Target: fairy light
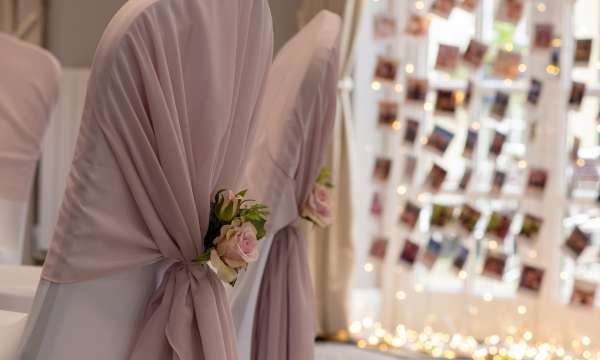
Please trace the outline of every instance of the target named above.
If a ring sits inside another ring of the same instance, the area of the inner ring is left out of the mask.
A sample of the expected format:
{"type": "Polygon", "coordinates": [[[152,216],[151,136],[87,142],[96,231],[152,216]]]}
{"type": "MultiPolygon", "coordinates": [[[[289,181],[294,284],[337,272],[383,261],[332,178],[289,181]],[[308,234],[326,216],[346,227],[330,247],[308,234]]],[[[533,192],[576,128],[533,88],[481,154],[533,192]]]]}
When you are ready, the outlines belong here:
{"type": "Polygon", "coordinates": [[[424,136],[420,138],[420,143],[423,145],[427,145],[428,141],[428,138],[424,136]]]}
{"type": "Polygon", "coordinates": [[[415,68],[413,64],[410,63],[406,65],[405,68],[406,73],[411,74],[414,72],[415,68]]]}
{"type": "Polygon", "coordinates": [[[424,106],[424,110],[427,111],[431,111],[433,108],[433,104],[430,102],[425,102],[424,106]]]}
{"type": "Polygon", "coordinates": [[[546,11],[546,5],[542,2],[538,2],[536,8],[538,12],[542,13],[546,11]]]}
{"type": "Polygon", "coordinates": [[[551,42],[551,46],[555,48],[559,48],[561,45],[561,39],[559,38],[553,38],[551,42]]]}
{"type": "Polygon", "coordinates": [[[581,339],[581,343],[586,346],[589,346],[591,343],[591,339],[587,336],[583,336],[581,339]]]}
{"type": "Polygon", "coordinates": [[[600,125],[599,123],[596,127],[596,130],[599,134],[600,132],[600,125]]]}
{"type": "Polygon", "coordinates": [[[374,269],[374,267],[372,263],[368,262],[364,264],[364,271],[369,273],[370,271],[371,273],[374,269]]]}
{"type": "Polygon", "coordinates": [[[381,83],[378,81],[373,81],[371,84],[371,88],[376,91],[381,89],[381,83]]]}
{"type": "Polygon", "coordinates": [[[423,1],[419,0],[418,0],[416,1],[415,1],[414,5],[417,10],[422,10],[424,7],[425,6],[423,1]]]}
{"type": "Polygon", "coordinates": [[[402,185],[401,185],[397,187],[397,191],[396,189],[398,195],[402,195],[406,194],[407,190],[406,186],[402,185]]]}
{"type": "Polygon", "coordinates": [[[423,292],[424,288],[423,284],[422,284],[419,283],[414,286],[414,290],[416,293],[420,293],[423,292]]]}
{"type": "Polygon", "coordinates": [[[397,93],[399,93],[403,92],[403,88],[402,84],[398,83],[396,83],[394,87],[394,91],[397,93]]]}
{"type": "Polygon", "coordinates": [[[596,69],[599,70],[600,70],[600,61],[596,62],[596,69]]]}
{"type": "Polygon", "coordinates": [[[475,130],[479,130],[481,126],[482,125],[478,122],[476,121],[471,124],[471,129],[475,130]]]}
{"type": "Polygon", "coordinates": [[[523,338],[528,341],[531,341],[533,337],[533,333],[531,331],[527,331],[523,334],[523,338]]]}
{"type": "Polygon", "coordinates": [[[524,169],[527,168],[528,164],[527,161],[523,160],[519,160],[517,164],[520,169],[524,169]]]}
{"type": "Polygon", "coordinates": [[[527,309],[526,306],[522,305],[519,305],[517,309],[517,313],[520,315],[524,315],[527,313],[527,309]]]}
{"type": "Polygon", "coordinates": [[[527,66],[524,64],[522,63],[518,65],[518,71],[522,73],[523,73],[527,70],[527,66]]]}
{"type": "Polygon", "coordinates": [[[427,194],[425,193],[421,193],[417,196],[417,200],[422,203],[424,203],[427,199],[427,194]]]}
{"type": "Polygon", "coordinates": [[[397,120],[396,120],[392,123],[391,128],[392,126],[393,130],[397,131],[401,129],[401,122],[397,120]]]}
{"type": "Polygon", "coordinates": [[[512,52],[514,48],[514,45],[511,43],[507,43],[504,45],[504,49],[509,52],[512,52]]]}
{"type": "Polygon", "coordinates": [[[406,293],[403,291],[397,291],[395,295],[397,299],[401,301],[406,299],[406,293]]]}
{"type": "Polygon", "coordinates": [[[584,167],[586,165],[586,161],[585,160],[580,158],[576,160],[576,165],[579,167],[584,167]]]}
{"type": "Polygon", "coordinates": [[[493,295],[489,293],[485,293],[487,294],[484,294],[483,299],[485,302],[491,302],[493,299],[493,295]]]}
{"type": "Polygon", "coordinates": [[[467,278],[468,274],[466,271],[462,270],[461,270],[458,275],[460,279],[464,280],[465,279],[467,278]]]}
{"type": "Polygon", "coordinates": [[[490,240],[488,244],[488,248],[492,250],[496,250],[498,247],[498,242],[494,240],[490,240]]]}
{"type": "Polygon", "coordinates": [[[512,80],[510,79],[505,79],[504,81],[504,85],[507,86],[511,86],[512,84],[512,80]]]}
{"type": "Polygon", "coordinates": [[[561,280],[567,280],[569,277],[568,273],[563,271],[564,272],[559,273],[561,274],[559,275],[561,280]]]}
{"type": "Polygon", "coordinates": [[[533,259],[537,258],[538,254],[537,251],[532,249],[528,252],[528,256],[533,259]]]}

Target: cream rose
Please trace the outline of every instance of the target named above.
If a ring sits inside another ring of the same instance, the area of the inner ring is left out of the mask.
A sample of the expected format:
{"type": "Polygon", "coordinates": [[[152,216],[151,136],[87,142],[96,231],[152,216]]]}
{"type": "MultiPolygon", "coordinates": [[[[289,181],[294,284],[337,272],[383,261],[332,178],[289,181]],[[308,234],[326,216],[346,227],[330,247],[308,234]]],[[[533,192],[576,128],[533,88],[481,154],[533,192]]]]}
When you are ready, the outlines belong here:
{"type": "Polygon", "coordinates": [[[312,221],[321,227],[325,227],[331,224],[333,216],[332,213],[332,200],[329,188],[321,184],[316,183],[305,205],[303,216],[312,221]]]}
{"type": "Polygon", "coordinates": [[[257,260],[259,255],[258,250],[258,244],[256,228],[250,223],[243,223],[239,220],[234,220],[231,224],[222,227],[220,235],[214,242],[217,252],[221,259],[230,267],[234,269],[244,268],[248,264],[257,260]]]}

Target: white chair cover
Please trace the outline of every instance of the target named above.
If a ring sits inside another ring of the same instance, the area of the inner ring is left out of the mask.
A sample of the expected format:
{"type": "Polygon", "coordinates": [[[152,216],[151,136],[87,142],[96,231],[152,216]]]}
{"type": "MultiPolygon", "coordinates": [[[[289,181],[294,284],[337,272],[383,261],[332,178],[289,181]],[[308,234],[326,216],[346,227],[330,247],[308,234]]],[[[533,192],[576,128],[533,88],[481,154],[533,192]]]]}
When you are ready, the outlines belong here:
{"type": "Polygon", "coordinates": [[[270,100],[261,108],[261,127],[258,142],[252,153],[245,180],[250,196],[271,207],[272,215],[267,224],[269,235],[261,243],[260,259],[255,263],[250,265],[238,282],[232,294],[232,311],[238,339],[238,350],[241,360],[292,359],[308,360],[313,357],[314,317],[311,286],[303,239],[293,225],[298,221],[305,202],[312,189],[324,159],[324,151],[331,137],[335,115],[339,49],[338,45],[341,22],[339,16],[324,10],[290,40],[277,56],[270,71],[265,97],[270,100]],[[272,316],[259,325],[255,319],[258,301],[264,301],[272,316]],[[265,276],[270,279],[277,276],[277,281],[269,281],[270,291],[277,296],[258,299],[265,276]],[[278,264],[271,264],[274,273],[263,273],[271,260],[278,264]],[[285,244],[274,253],[275,243],[285,244]],[[261,327],[259,331],[261,339],[257,339],[257,327],[261,327]],[[288,249],[287,240],[294,243],[288,249]],[[277,318],[276,324],[270,321],[277,318]]]}
{"type": "Polygon", "coordinates": [[[272,24],[266,0],[134,0],[126,3],[111,22],[101,40],[94,60],[77,148],[55,235],[52,240],[20,352],[24,359],[62,360],[127,359],[234,360],[236,351],[233,324],[222,284],[207,266],[191,263],[203,250],[203,234],[207,231],[210,196],[221,188],[237,189],[245,167],[247,148],[253,144],[257,113],[272,56],[272,24]]]}
{"type": "Polygon", "coordinates": [[[60,69],[58,61],[45,50],[17,39],[9,35],[0,33],[0,97],[0,264],[18,264],[22,263],[28,206],[34,174],[39,157],[42,140],[58,96],[60,69]]]}

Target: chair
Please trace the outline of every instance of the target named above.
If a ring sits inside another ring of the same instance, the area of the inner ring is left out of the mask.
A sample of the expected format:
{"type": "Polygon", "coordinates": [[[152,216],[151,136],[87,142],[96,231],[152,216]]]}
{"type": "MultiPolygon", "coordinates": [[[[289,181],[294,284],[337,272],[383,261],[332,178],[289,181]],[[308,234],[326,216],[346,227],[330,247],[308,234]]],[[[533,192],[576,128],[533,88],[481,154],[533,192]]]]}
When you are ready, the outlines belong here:
{"type": "Polygon", "coordinates": [[[0,250],[0,309],[22,311],[27,311],[34,294],[42,268],[21,267],[15,266],[21,264],[26,260],[29,247],[26,241],[28,214],[33,181],[43,138],[58,96],[59,88],[60,66],[57,60],[45,50],[17,39],[9,35],[0,33],[0,53],[7,55],[0,57],[0,250]]]}
{"type": "Polygon", "coordinates": [[[245,167],[247,148],[254,143],[255,121],[272,55],[273,34],[270,14],[266,0],[225,1],[219,0],[134,0],[126,3],[110,23],[101,40],[94,59],[81,128],[72,168],[58,222],[17,357],[28,360],[115,359],[236,359],[233,326],[222,283],[208,267],[191,263],[203,250],[202,239],[208,223],[209,199],[220,188],[236,189],[245,167]]]}
{"type": "Polygon", "coordinates": [[[251,264],[234,289],[232,296],[232,311],[238,339],[238,350],[241,360],[274,360],[291,359],[306,360],[314,357],[314,310],[311,281],[306,256],[305,242],[295,225],[300,218],[304,204],[313,188],[324,159],[324,153],[331,136],[335,115],[339,49],[338,44],[341,24],[340,17],[324,10],[284,46],[276,58],[269,74],[265,97],[270,100],[261,108],[261,135],[251,157],[245,177],[252,197],[270,206],[272,214],[267,225],[269,236],[262,241],[260,257],[257,263],[251,264]]]}

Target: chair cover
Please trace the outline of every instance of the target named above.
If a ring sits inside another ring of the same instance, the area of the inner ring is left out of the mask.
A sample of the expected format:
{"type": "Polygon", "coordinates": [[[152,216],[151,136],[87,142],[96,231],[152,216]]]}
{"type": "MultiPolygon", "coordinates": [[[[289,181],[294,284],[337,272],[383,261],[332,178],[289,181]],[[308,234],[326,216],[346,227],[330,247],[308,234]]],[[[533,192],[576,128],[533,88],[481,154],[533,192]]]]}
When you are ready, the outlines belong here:
{"type": "Polygon", "coordinates": [[[270,100],[261,109],[261,128],[257,145],[253,150],[245,177],[245,181],[252,197],[270,206],[272,213],[268,226],[269,236],[262,241],[259,261],[251,265],[240,280],[232,295],[232,310],[238,336],[238,347],[241,359],[274,360],[291,359],[306,360],[314,357],[314,314],[311,282],[305,250],[305,242],[293,224],[298,220],[304,204],[312,189],[324,159],[324,151],[330,139],[335,114],[338,58],[338,40],[341,22],[337,15],[323,10],[282,49],[270,70],[265,97],[270,100]]]}
{"type": "Polygon", "coordinates": [[[17,39],[9,35],[0,33],[0,77],[0,263],[21,264],[28,205],[36,165],[40,155],[41,143],[53,109],[58,97],[60,66],[57,60],[45,50],[17,39]]]}
{"type": "MultiPolygon", "coordinates": [[[[58,305],[60,294],[53,288],[85,286],[86,282],[98,292],[108,292],[114,297],[136,285],[120,278],[118,273],[138,269],[165,259],[169,266],[160,285],[150,298],[137,303],[130,299],[128,313],[145,313],[129,352],[114,358],[147,359],[237,359],[231,320],[222,284],[208,266],[191,264],[191,260],[203,252],[202,239],[208,223],[210,196],[221,188],[237,189],[245,166],[247,149],[253,142],[257,112],[272,55],[272,24],[266,0],[225,1],[221,0],[135,0],[127,2],[111,22],[101,40],[95,56],[77,148],[59,219],[42,275],[51,284],[43,283],[39,295],[58,305]],[[114,286],[96,281],[111,276],[114,286]]],[[[121,325],[117,319],[105,327],[85,326],[78,329],[80,336],[109,333],[121,325]]],[[[46,325],[43,318],[53,310],[36,299],[35,308],[40,308],[30,332],[34,334],[46,325]]],[[[88,308],[102,323],[102,314],[120,311],[111,303],[112,308],[102,309],[102,302],[89,299],[88,308]]],[[[127,339],[93,346],[102,352],[102,346],[121,348],[127,339]]],[[[36,346],[32,342],[24,346],[25,353],[36,346]]],[[[57,343],[55,347],[70,347],[72,343],[57,343]]],[[[144,268],[155,275],[157,266],[144,268]]],[[[95,354],[84,358],[110,358],[95,354]]]]}

